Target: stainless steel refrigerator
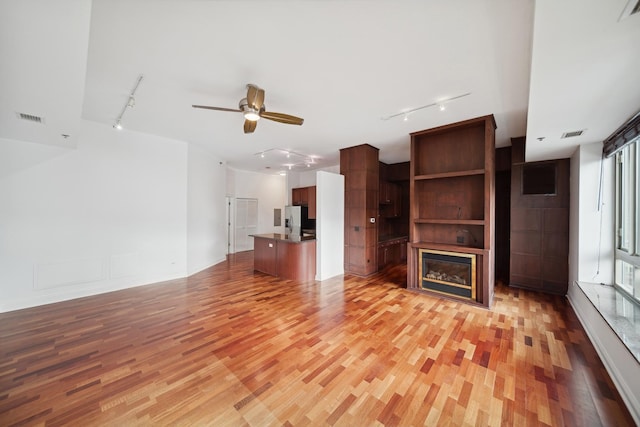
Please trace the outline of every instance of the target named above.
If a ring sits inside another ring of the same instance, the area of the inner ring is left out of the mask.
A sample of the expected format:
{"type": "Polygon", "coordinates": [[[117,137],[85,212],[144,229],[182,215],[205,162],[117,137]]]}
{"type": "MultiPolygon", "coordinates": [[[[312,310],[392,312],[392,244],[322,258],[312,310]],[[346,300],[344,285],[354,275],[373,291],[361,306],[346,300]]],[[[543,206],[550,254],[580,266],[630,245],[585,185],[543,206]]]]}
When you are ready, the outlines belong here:
{"type": "Polygon", "coordinates": [[[306,206],[285,206],[285,234],[297,236],[301,236],[303,232],[303,228],[308,221],[308,211],[306,206]]]}

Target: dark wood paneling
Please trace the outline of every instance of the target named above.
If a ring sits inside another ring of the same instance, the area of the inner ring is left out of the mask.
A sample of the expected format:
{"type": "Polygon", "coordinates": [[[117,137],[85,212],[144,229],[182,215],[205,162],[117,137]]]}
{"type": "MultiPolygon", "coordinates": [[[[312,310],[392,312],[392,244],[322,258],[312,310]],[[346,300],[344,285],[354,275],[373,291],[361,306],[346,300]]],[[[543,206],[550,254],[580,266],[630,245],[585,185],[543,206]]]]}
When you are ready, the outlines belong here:
{"type": "Polygon", "coordinates": [[[403,162],[401,163],[388,164],[387,173],[387,180],[392,182],[403,181],[409,181],[410,177],[410,162],[403,162]]]}
{"type": "MultiPolygon", "coordinates": [[[[433,134],[429,133],[423,137],[430,142],[426,144],[418,144],[416,151],[416,163],[415,170],[416,175],[425,175],[479,169],[484,169],[484,145],[474,143],[484,140],[484,126],[477,126],[470,127],[464,127],[460,129],[451,128],[445,132],[433,134]]],[[[421,135],[416,135],[415,140],[419,142],[423,139],[421,135]]]]}
{"type": "Polygon", "coordinates": [[[503,172],[510,171],[512,162],[511,157],[511,147],[502,147],[495,150],[496,156],[496,172],[503,172]]]}
{"type": "Polygon", "coordinates": [[[378,219],[379,193],[379,172],[378,149],[366,144],[340,150],[341,162],[341,172],[345,177],[345,272],[360,275],[368,275],[377,271],[377,258],[375,250],[377,244],[378,228],[377,222],[371,223],[370,218],[378,219]],[[372,247],[374,252],[372,257],[370,254],[372,247]]]}
{"type": "MultiPolygon", "coordinates": [[[[510,206],[511,188],[511,176],[510,169],[511,165],[509,163],[509,169],[505,171],[496,172],[496,193],[495,242],[495,255],[496,279],[500,280],[505,283],[508,283],[509,277],[510,236],[511,222],[510,206]]],[[[510,146],[508,159],[510,163],[510,146]]],[[[496,164],[498,164],[498,158],[496,158],[496,164]]],[[[500,149],[495,152],[500,152],[500,149]]]]}
{"type": "Polygon", "coordinates": [[[442,218],[461,219],[480,220],[484,219],[484,174],[475,176],[452,178],[447,179],[418,181],[415,185],[416,191],[422,196],[417,200],[418,218],[442,218]]]}
{"type": "Polygon", "coordinates": [[[552,161],[556,166],[556,192],[551,195],[522,195],[522,173],[524,165],[524,139],[512,139],[512,157],[513,161],[511,175],[511,242],[510,285],[524,287],[559,294],[565,294],[568,287],[569,205],[569,160],[565,159],[552,161]]]}
{"type": "Polygon", "coordinates": [[[542,253],[541,240],[542,242],[542,236],[539,232],[523,231],[511,231],[511,242],[510,244],[512,253],[520,254],[535,255],[540,256],[542,253]]]}
{"type": "Polygon", "coordinates": [[[526,138],[524,137],[511,138],[512,147],[511,145],[511,160],[512,166],[516,164],[520,164],[525,162],[525,142],[526,138]]]}

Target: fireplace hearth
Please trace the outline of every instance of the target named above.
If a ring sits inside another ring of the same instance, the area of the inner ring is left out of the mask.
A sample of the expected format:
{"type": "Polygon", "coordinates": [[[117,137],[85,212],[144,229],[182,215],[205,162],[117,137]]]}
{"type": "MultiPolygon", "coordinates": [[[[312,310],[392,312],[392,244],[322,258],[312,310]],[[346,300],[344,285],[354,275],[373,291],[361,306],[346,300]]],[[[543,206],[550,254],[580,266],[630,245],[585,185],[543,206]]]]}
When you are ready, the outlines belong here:
{"type": "Polygon", "coordinates": [[[461,297],[475,300],[476,296],[476,255],[463,253],[424,249],[419,249],[419,271],[421,288],[457,297],[461,297]]]}

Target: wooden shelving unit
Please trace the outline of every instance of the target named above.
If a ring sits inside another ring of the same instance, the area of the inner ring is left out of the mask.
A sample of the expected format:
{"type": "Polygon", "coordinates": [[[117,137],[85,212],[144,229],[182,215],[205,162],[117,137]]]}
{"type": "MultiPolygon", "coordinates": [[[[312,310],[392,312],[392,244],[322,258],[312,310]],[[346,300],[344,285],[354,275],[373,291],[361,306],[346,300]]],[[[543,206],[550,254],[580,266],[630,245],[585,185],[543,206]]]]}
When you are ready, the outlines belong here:
{"type": "Polygon", "coordinates": [[[493,243],[494,239],[495,147],[495,119],[489,115],[411,134],[410,191],[410,235],[408,247],[408,288],[428,292],[422,285],[422,280],[419,276],[419,249],[441,250],[461,254],[474,254],[476,258],[476,296],[471,302],[490,307],[493,299],[494,273],[494,256],[493,243]]]}

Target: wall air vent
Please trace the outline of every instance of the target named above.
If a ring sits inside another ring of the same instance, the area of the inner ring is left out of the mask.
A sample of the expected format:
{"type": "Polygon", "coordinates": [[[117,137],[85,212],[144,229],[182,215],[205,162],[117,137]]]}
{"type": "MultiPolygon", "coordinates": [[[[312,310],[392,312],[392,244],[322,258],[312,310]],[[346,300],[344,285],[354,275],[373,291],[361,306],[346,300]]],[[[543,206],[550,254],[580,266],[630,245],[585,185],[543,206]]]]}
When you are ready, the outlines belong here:
{"type": "Polygon", "coordinates": [[[623,11],[618,21],[619,22],[632,15],[637,14],[640,10],[640,0],[628,0],[628,2],[623,11]]]}
{"type": "Polygon", "coordinates": [[[575,137],[579,136],[583,134],[584,130],[578,130],[580,131],[575,131],[567,132],[563,133],[561,137],[562,139],[567,138],[575,137]]]}
{"type": "Polygon", "coordinates": [[[44,123],[44,121],[42,117],[24,113],[17,113],[18,117],[22,120],[31,121],[29,122],[38,123],[44,123]]]}

